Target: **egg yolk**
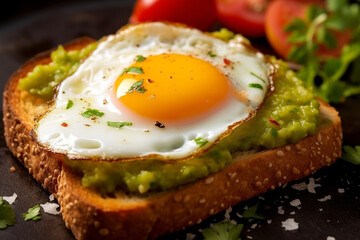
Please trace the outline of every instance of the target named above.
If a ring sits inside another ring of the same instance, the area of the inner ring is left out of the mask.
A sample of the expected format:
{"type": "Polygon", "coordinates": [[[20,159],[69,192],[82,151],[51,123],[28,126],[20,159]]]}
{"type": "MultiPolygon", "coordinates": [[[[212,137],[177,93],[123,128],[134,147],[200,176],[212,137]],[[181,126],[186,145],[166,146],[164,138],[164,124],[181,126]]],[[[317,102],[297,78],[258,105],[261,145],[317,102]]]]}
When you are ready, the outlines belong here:
{"type": "Polygon", "coordinates": [[[218,106],[226,100],[231,88],[227,77],[215,67],[208,62],[191,56],[178,54],[161,54],[146,57],[146,58],[139,56],[137,62],[125,69],[116,81],[114,86],[115,94],[119,101],[134,112],[144,117],[160,121],[177,121],[192,118],[209,112],[218,106]]]}

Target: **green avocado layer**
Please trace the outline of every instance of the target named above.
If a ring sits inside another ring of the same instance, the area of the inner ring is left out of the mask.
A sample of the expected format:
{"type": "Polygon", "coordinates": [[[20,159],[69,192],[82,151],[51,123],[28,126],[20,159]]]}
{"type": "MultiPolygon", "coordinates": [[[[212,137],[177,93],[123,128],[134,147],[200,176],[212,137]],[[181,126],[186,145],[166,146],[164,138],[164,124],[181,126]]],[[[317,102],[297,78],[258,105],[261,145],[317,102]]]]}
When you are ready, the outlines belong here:
{"type": "Polygon", "coordinates": [[[294,73],[282,62],[273,59],[273,64],[278,64],[279,68],[274,80],[275,90],[266,100],[256,115],[252,119],[236,128],[229,136],[225,138],[207,153],[182,162],[167,163],[157,159],[131,162],[98,162],[65,160],[65,163],[70,166],[76,171],[83,173],[82,184],[86,187],[95,188],[104,194],[111,193],[120,189],[131,192],[145,193],[149,191],[164,190],[177,187],[221,170],[233,161],[232,154],[237,151],[253,149],[272,148],[286,144],[296,142],[302,138],[315,133],[319,123],[319,104],[314,97],[313,93],[305,87],[302,81],[296,78],[294,73]]]}
{"type": "Polygon", "coordinates": [[[31,93],[33,95],[38,96],[46,100],[48,100],[52,98],[54,94],[54,90],[57,85],[67,77],[74,73],[80,65],[80,61],[96,48],[99,42],[94,42],[79,50],[66,51],[61,45],[56,50],[51,53],[51,63],[46,65],[37,65],[32,71],[28,73],[26,77],[20,80],[19,84],[19,88],[24,91],[31,93]]]}

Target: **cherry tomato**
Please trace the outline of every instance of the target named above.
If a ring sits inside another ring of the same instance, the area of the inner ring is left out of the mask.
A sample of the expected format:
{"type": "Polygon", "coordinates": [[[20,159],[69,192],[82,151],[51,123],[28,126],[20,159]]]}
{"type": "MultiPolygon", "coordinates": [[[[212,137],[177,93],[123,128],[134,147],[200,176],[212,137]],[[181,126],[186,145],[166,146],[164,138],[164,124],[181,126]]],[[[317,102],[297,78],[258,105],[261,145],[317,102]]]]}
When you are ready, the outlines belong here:
{"type": "Polygon", "coordinates": [[[130,23],[137,23],[147,21],[167,21],[178,22],[182,23],[198,28],[202,30],[208,30],[212,27],[216,20],[215,0],[138,0],[135,5],[133,12],[129,20],[130,23]]]}
{"type": "MultiPolygon", "coordinates": [[[[290,35],[290,33],[285,32],[284,29],[288,24],[292,22],[294,18],[299,18],[308,21],[306,17],[306,12],[308,7],[312,4],[316,4],[324,7],[324,1],[298,0],[274,0],[268,7],[265,17],[265,23],[266,35],[268,40],[270,44],[277,53],[283,58],[287,58],[288,55],[293,45],[286,40],[290,35]]],[[[350,41],[350,33],[345,31],[341,33],[339,32],[333,32],[337,41],[338,45],[336,49],[329,49],[324,45],[320,45],[319,49],[316,54],[323,57],[335,57],[339,55],[343,46],[350,41]]]]}
{"type": "Polygon", "coordinates": [[[221,23],[226,27],[233,31],[240,33],[248,37],[258,37],[265,36],[265,14],[267,7],[271,0],[216,0],[216,6],[218,18],[221,23]]]}

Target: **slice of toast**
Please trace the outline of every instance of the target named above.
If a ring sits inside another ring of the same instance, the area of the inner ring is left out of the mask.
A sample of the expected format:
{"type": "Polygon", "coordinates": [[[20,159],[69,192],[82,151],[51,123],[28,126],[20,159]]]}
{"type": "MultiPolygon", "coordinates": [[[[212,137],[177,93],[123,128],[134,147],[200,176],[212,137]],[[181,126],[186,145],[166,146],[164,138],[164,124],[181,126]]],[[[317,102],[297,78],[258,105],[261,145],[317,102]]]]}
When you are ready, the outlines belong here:
{"type": "MultiPolygon", "coordinates": [[[[93,190],[83,187],[81,183],[81,176],[64,164],[62,156],[45,150],[38,146],[29,134],[34,124],[34,117],[45,112],[48,107],[46,102],[23,91],[18,88],[18,81],[22,78],[38,64],[45,64],[50,62],[50,51],[37,55],[22,66],[10,79],[4,92],[3,111],[6,143],[13,154],[19,159],[29,172],[45,189],[54,194],[60,204],[62,216],[67,227],[71,229],[74,235],[78,239],[153,239],[165,233],[183,229],[200,222],[204,219],[225,209],[237,203],[293,180],[299,179],[313,173],[320,168],[331,164],[341,155],[342,133],[341,122],[336,110],[324,102],[320,100],[321,124],[316,134],[305,138],[296,143],[274,149],[257,152],[251,151],[236,153],[234,162],[221,171],[199,180],[172,190],[148,194],[143,196],[120,193],[116,193],[111,197],[105,197],[93,190]]],[[[89,38],[80,38],[63,46],[68,50],[81,48],[94,41],[89,38]]]]}

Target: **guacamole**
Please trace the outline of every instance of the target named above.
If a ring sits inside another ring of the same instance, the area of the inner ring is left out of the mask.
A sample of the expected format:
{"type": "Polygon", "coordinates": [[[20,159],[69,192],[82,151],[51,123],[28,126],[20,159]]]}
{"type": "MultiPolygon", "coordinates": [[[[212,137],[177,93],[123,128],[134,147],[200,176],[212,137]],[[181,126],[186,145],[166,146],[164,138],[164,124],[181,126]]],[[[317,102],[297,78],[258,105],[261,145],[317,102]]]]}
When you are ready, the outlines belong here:
{"type": "Polygon", "coordinates": [[[66,51],[61,45],[56,50],[51,53],[51,63],[46,65],[37,65],[32,71],[28,73],[26,77],[20,80],[19,84],[19,88],[24,91],[27,91],[33,95],[38,96],[46,100],[48,100],[52,98],[54,94],[54,88],[62,81],[67,77],[75,72],[79,66],[81,60],[85,57],[96,48],[98,43],[94,42],[79,50],[66,51]]]}
{"type": "MultiPolygon", "coordinates": [[[[164,162],[160,160],[152,159],[142,161],[126,162],[98,162],[65,160],[65,163],[77,171],[83,174],[82,183],[85,187],[95,188],[102,194],[110,194],[120,189],[135,193],[144,193],[151,191],[171,189],[207,176],[224,168],[233,161],[232,154],[237,151],[243,151],[251,149],[261,149],[274,148],[289,143],[296,142],[302,138],[315,133],[319,124],[319,105],[312,92],[305,87],[302,81],[296,78],[294,73],[288,69],[287,64],[272,58],[273,63],[280,66],[274,80],[275,90],[268,96],[258,112],[252,119],[236,128],[230,135],[223,139],[214,147],[206,153],[185,161],[173,162],[164,162]]],[[[48,65],[39,65],[23,79],[19,83],[19,88],[45,99],[50,99],[54,93],[54,87],[67,77],[76,71],[81,60],[97,47],[97,42],[79,50],[66,52],[61,46],[51,54],[52,62],[48,65]]]]}
{"type": "Polygon", "coordinates": [[[305,87],[302,81],[296,78],[294,73],[281,61],[271,60],[280,66],[275,78],[275,91],[268,97],[255,117],[240,126],[207,153],[185,161],[169,163],[154,159],[150,160],[120,163],[122,162],[98,162],[65,160],[65,162],[75,170],[83,173],[82,184],[86,187],[95,188],[104,194],[113,192],[119,189],[137,193],[144,193],[150,191],[171,189],[219,171],[232,162],[232,154],[237,151],[242,150],[272,148],[297,141],[315,132],[319,123],[319,104],[314,97],[313,93],[305,87]]]}

